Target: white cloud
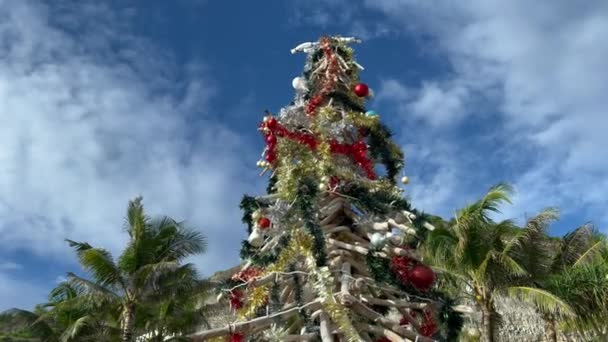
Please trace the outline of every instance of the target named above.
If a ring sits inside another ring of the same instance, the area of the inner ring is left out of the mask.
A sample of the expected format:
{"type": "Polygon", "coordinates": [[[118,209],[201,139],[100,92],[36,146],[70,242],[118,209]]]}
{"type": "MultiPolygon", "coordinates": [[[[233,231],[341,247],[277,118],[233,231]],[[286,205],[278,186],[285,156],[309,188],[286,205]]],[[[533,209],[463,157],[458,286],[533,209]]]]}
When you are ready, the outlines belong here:
{"type": "MultiPolygon", "coordinates": [[[[149,215],[166,214],[188,222],[208,235],[210,242],[209,254],[195,260],[206,274],[238,261],[238,246],[243,234],[239,221],[238,200],[241,194],[252,188],[251,180],[243,176],[244,160],[242,156],[248,149],[238,134],[212,120],[205,112],[209,109],[208,100],[215,87],[199,61],[182,70],[144,40],[129,35],[120,16],[131,13],[116,14],[100,5],[85,5],[77,11],[48,9],[35,2],[0,2],[0,205],[0,250],[29,252],[56,260],[74,260],[63,238],[82,240],[117,252],[126,239],[122,226],[128,200],[141,194],[149,215]],[[68,34],[56,25],[80,29],[68,34]]],[[[3,292],[17,283],[4,277],[3,292]]]]}
{"type": "Polygon", "coordinates": [[[530,150],[537,156],[532,162],[517,169],[512,177],[518,192],[515,210],[534,212],[547,205],[558,205],[567,210],[590,210],[599,224],[608,224],[604,211],[607,203],[604,194],[608,192],[608,159],[604,150],[608,142],[608,118],[605,114],[608,103],[608,75],[603,71],[608,69],[608,8],[604,2],[588,2],[583,5],[565,1],[555,1],[550,4],[521,1],[441,1],[430,4],[426,1],[411,0],[405,1],[375,0],[365,2],[366,6],[383,12],[394,25],[415,35],[422,34],[434,37],[433,51],[442,55],[453,66],[453,73],[448,79],[440,80],[431,79],[419,89],[408,89],[407,105],[421,113],[425,111],[452,112],[458,114],[448,120],[467,115],[484,115],[467,101],[489,100],[499,106],[494,110],[500,113],[506,127],[496,127],[496,135],[507,137],[514,159],[523,148],[530,150]]]}
{"type": "Polygon", "coordinates": [[[451,125],[464,117],[466,113],[466,102],[469,96],[469,92],[467,88],[461,85],[437,82],[436,81],[426,82],[419,88],[408,88],[396,80],[393,79],[384,80],[381,84],[378,96],[378,100],[389,102],[390,105],[397,105],[401,113],[412,116],[435,128],[439,128],[451,125]]]}

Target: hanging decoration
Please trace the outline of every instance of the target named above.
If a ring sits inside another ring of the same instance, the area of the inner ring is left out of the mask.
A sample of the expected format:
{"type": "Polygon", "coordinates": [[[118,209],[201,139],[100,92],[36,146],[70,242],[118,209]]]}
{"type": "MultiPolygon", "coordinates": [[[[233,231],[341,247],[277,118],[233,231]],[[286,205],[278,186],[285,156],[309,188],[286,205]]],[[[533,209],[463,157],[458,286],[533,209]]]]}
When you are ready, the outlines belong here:
{"type": "Polygon", "coordinates": [[[362,83],[356,84],[353,90],[355,94],[359,97],[365,97],[369,95],[369,88],[366,84],[362,83]]]}
{"type": "Polygon", "coordinates": [[[435,278],[435,274],[431,268],[425,265],[417,264],[410,269],[407,275],[407,278],[412,285],[421,291],[425,291],[429,289],[433,285],[435,278]]]}

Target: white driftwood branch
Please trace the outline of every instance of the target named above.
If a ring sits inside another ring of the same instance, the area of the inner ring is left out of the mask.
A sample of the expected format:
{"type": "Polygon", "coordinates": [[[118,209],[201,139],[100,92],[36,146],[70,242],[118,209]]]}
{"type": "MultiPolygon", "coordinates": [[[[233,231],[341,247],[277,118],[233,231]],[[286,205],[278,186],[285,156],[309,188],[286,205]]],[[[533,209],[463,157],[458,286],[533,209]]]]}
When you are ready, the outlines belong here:
{"type": "Polygon", "coordinates": [[[320,322],[320,330],[321,338],[323,342],[332,342],[334,341],[333,336],[330,329],[330,323],[328,315],[323,311],[321,313],[319,318],[320,322]]]}
{"type": "Polygon", "coordinates": [[[404,342],[408,341],[404,339],[403,338],[394,332],[386,328],[381,327],[367,324],[358,324],[357,326],[358,330],[368,331],[374,334],[378,335],[382,335],[389,339],[392,342],[404,342]]]}
{"type": "Polygon", "coordinates": [[[346,262],[345,261],[342,265],[341,270],[342,275],[341,278],[341,291],[342,303],[345,305],[349,305],[348,299],[350,296],[350,290],[352,278],[351,273],[351,267],[350,263],[346,262]]]}
{"type": "Polygon", "coordinates": [[[410,302],[406,300],[389,300],[379,299],[371,297],[361,296],[361,300],[372,305],[386,306],[389,307],[402,308],[423,309],[428,305],[426,303],[410,302]]]}
{"type": "Polygon", "coordinates": [[[296,307],[270,315],[257,318],[244,322],[239,322],[225,327],[202,331],[189,335],[192,341],[204,341],[211,338],[226,335],[232,332],[237,332],[246,331],[255,327],[262,327],[270,325],[278,320],[276,319],[284,320],[297,314],[300,310],[307,309],[315,309],[321,306],[320,301],[313,301],[300,307],[296,307]]]}

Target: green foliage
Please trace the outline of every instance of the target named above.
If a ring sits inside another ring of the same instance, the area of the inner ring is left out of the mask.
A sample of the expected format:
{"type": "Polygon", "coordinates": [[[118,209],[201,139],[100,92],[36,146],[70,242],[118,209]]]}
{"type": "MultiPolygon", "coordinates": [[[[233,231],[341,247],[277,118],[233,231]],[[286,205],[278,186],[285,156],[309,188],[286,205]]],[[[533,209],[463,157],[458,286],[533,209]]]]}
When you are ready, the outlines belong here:
{"type": "Polygon", "coordinates": [[[394,182],[396,176],[400,173],[403,166],[403,154],[399,146],[394,143],[391,138],[392,134],[388,128],[383,124],[379,122],[377,128],[369,131],[368,143],[370,146],[369,152],[374,159],[379,159],[386,169],[387,174],[386,178],[394,182]]]}
{"type": "Polygon", "coordinates": [[[325,238],[323,232],[320,227],[315,221],[314,214],[314,201],[318,194],[316,182],[312,179],[305,178],[301,180],[294,207],[300,215],[304,223],[304,227],[313,237],[314,241],[313,248],[313,252],[316,259],[317,266],[324,266],[327,262],[327,258],[325,244],[325,238]]]}
{"type": "Polygon", "coordinates": [[[253,227],[252,216],[253,212],[259,208],[260,206],[256,199],[252,196],[244,195],[240,203],[240,208],[243,212],[242,221],[247,227],[247,234],[251,234],[253,227]]]}
{"type": "Polygon", "coordinates": [[[281,252],[288,244],[290,240],[290,236],[288,235],[281,236],[277,245],[274,249],[265,252],[261,252],[258,248],[251,246],[247,240],[242,241],[242,244],[240,252],[240,258],[243,260],[250,260],[253,265],[263,267],[268,265],[276,261],[281,252]]]}

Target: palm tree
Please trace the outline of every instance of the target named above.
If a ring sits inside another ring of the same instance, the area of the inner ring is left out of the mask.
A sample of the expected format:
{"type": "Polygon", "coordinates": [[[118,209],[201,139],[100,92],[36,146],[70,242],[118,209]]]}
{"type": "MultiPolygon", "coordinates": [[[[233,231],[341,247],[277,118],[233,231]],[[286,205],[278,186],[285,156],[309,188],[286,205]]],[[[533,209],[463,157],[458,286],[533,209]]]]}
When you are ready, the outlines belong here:
{"type": "Polygon", "coordinates": [[[496,310],[495,301],[498,296],[513,293],[526,293],[526,299],[541,303],[554,311],[568,311],[568,306],[556,296],[540,288],[521,286],[514,286],[513,279],[521,278],[529,273],[515,258],[515,249],[521,239],[521,233],[511,220],[495,222],[490,218],[490,214],[499,212],[499,206],[504,203],[510,203],[509,196],[511,189],[507,184],[500,184],[491,188],[482,199],[458,211],[454,219],[445,227],[438,227],[429,236],[426,245],[426,254],[432,266],[442,274],[444,280],[456,285],[473,299],[481,311],[484,336],[490,342],[494,341],[500,318],[496,310]]]}
{"type": "Polygon", "coordinates": [[[571,267],[558,274],[551,276],[547,282],[548,286],[558,295],[568,302],[573,308],[576,313],[575,317],[566,321],[564,325],[566,329],[573,330],[577,332],[588,340],[608,341],[608,259],[603,259],[571,267]]]}
{"type": "MultiPolygon", "coordinates": [[[[556,295],[569,305],[572,310],[566,311],[569,315],[563,316],[564,312],[557,312],[551,307],[542,302],[534,302],[537,309],[545,321],[549,341],[557,341],[557,326],[559,320],[566,319],[571,322],[580,322],[585,321],[589,310],[581,311],[575,309],[583,302],[588,302],[585,297],[578,298],[574,295],[582,288],[591,283],[597,286],[596,277],[597,273],[589,270],[598,268],[597,262],[602,263],[602,254],[607,250],[605,237],[589,224],[584,225],[567,234],[562,238],[557,240],[549,237],[547,231],[550,223],[559,217],[556,209],[550,208],[544,210],[527,224],[515,249],[515,259],[529,272],[526,276],[517,280],[535,288],[541,288],[556,295]],[[563,286],[569,282],[570,288],[563,286]],[[590,268],[585,265],[595,265],[590,268]],[[571,276],[576,273],[576,277],[571,276]]],[[[528,292],[520,290],[527,287],[522,286],[513,289],[512,294],[526,301],[528,292]]],[[[602,306],[604,298],[596,297],[601,302],[587,305],[588,309],[591,305],[602,306]]]]}
{"type": "MultiPolygon", "coordinates": [[[[150,297],[148,301],[139,307],[136,325],[148,332],[147,341],[158,342],[165,341],[169,337],[171,341],[180,339],[182,335],[194,331],[201,326],[205,326],[208,330],[212,327],[208,324],[208,318],[219,313],[224,310],[226,304],[216,305],[207,303],[209,296],[213,293],[218,284],[208,280],[200,280],[184,291],[167,291],[159,290],[150,297]]],[[[162,288],[170,288],[183,285],[178,279],[174,284],[166,283],[162,288]]]]}
{"type": "Polygon", "coordinates": [[[120,337],[120,332],[116,325],[111,324],[112,320],[108,315],[108,307],[92,307],[81,301],[80,291],[67,282],[62,282],[50,292],[49,302],[37,306],[34,311],[15,309],[9,310],[1,315],[16,318],[25,323],[25,330],[31,335],[45,342],[90,341],[114,341],[120,337]]]}
{"type": "Polygon", "coordinates": [[[121,338],[124,342],[133,342],[135,329],[136,317],[139,308],[146,305],[148,299],[159,293],[167,295],[175,295],[181,292],[188,293],[197,285],[197,274],[192,264],[180,264],[185,258],[206,251],[206,240],[202,234],[186,228],[183,224],[167,217],[151,219],[144,214],[142,198],[139,197],[129,203],[125,227],[130,238],[127,246],[116,262],[108,251],[100,248],[95,248],[85,242],[78,242],[67,240],[70,246],[74,248],[80,263],[86,271],[90,273],[92,280],[86,279],[73,273],[67,273],[70,284],[82,293],[80,297],[91,305],[97,305],[102,303],[108,307],[116,307],[120,318],[121,338]]]}

